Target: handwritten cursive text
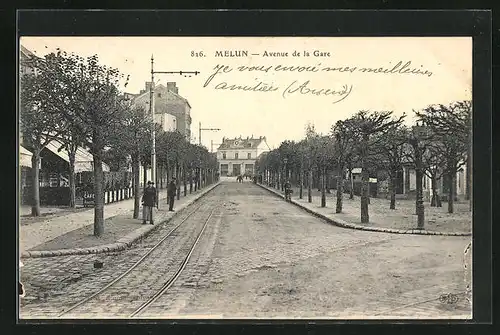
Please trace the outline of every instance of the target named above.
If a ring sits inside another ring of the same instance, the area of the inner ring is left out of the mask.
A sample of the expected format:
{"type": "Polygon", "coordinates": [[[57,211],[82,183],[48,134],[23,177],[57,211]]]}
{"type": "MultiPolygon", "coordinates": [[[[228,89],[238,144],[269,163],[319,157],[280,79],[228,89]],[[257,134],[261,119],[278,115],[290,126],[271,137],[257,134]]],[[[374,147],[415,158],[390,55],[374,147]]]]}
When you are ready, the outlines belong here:
{"type": "Polygon", "coordinates": [[[334,96],[337,98],[331,103],[337,103],[343,100],[348,97],[351,93],[353,85],[343,85],[341,89],[321,88],[310,88],[310,80],[306,80],[306,81],[300,84],[296,80],[286,87],[286,89],[282,93],[282,97],[285,98],[289,95],[297,93],[303,95],[326,96],[334,96]]]}

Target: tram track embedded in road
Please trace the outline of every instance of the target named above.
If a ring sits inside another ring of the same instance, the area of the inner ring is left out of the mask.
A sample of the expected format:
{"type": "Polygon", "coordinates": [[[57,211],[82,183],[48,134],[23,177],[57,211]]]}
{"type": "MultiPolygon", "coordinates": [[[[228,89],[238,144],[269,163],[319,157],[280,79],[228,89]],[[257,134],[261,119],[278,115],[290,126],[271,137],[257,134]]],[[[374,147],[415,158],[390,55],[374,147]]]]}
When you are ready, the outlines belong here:
{"type": "Polygon", "coordinates": [[[215,206],[210,213],[208,217],[205,221],[202,228],[195,241],[192,245],[187,255],[182,262],[177,270],[174,274],[159,290],[132,313],[128,317],[133,317],[141,313],[148,307],[161,297],[174,283],[180,275],[186,266],[191,256],[203,234],[207,226],[209,221],[213,215],[218,206],[215,206]]]}
{"type": "MultiPolygon", "coordinates": [[[[165,240],[173,235],[193,214],[197,213],[200,208],[207,204],[201,204],[194,209],[152,247],[138,260],[124,272],[119,276],[93,294],[83,299],[77,303],[59,313],[58,317],[61,317],[94,299],[105,292],[129,274],[140,265],[160,246],[162,245],[165,240]]],[[[162,286],[160,290],[134,311],[133,315],[135,315],[146,308],[164,293],[175,281],[185,267],[188,261],[203,233],[208,223],[214,212],[219,206],[215,205],[206,219],[201,230],[194,243],[190,248],[187,255],[173,276],[162,286]]]]}

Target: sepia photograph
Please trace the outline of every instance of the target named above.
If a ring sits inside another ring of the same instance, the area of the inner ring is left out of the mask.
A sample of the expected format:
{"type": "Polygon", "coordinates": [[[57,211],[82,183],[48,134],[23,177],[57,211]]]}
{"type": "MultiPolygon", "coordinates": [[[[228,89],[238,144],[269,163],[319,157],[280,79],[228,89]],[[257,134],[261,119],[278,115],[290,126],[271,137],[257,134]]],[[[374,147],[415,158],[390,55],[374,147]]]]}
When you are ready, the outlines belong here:
{"type": "Polygon", "coordinates": [[[19,319],[416,319],[472,319],[472,223],[473,211],[472,120],[473,37],[347,37],[21,36],[18,41],[18,147],[19,319]]]}

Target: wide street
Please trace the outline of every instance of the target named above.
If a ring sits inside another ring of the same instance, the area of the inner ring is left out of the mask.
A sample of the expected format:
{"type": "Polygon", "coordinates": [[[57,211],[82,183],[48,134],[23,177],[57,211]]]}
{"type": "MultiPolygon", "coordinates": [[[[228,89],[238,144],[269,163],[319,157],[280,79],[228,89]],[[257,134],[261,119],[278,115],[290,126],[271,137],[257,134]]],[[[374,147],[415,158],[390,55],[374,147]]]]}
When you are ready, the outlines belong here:
{"type": "Polygon", "coordinates": [[[100,255],[80,255],[25,259],[20,278],[41,297],[21,300],[21,318],[119,318],[133,316],[139,318],[286,318],[301,317],[324,318],[435,318],[470,317],[471,308],[465,296],[464,250],[471,237],[393,234],[353,230],[334,226],[273,195],[266,190],[248,181],[238,183],[231,179],[222,181],[220,185],[141,241],[125,251],[100,255]],[[138,312],[139,308],[175,275],[175,279],[166,290],[138,312]],[[175,231],[138,264],[140,258],[176,227],[175,231]],[[75,305],[106,286],[106,290],[80,305],[75,305]],[[103,269],[93,269],[93,261],[97,258],[104,262],[103,269]],[[458,300],[449,301],[439,296],[458,293],[458,300]],[[191,247],[199,237],[198,242],[190,254],[191,247]],[[124,274],[136,262],[134,270],[124,274]]]}

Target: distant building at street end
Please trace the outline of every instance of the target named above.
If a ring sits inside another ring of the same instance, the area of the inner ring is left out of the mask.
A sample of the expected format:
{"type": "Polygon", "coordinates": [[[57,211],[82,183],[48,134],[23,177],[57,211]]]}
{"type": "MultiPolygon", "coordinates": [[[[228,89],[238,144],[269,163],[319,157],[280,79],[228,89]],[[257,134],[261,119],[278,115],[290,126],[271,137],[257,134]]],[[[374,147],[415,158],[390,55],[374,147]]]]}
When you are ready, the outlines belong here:
{"type": "Polygon", "coordinates": [[[236,176],[245,174],[252,175],[255,173],[255,161],[259,155],[270,150],[265,136],[255,137],[250,137],[242,138],[241,136],[238,138],[223,138],[221,143],[217,150],[217,157],[219,164],[219,171],[221,176],[236,176]]]}
{"type": "MultiPolygon", "coordinates": [[[[191,124],[192,120],[190,115],[191,107],[187,99],[184,98],[178,94],[179,90],[175,82],[168,82],[166,87],[161,84],[154,87],[155,121],[161,125],[164,131],[178,131],[185,136],[188,141],[191,139],[191,124]]],[[[150,97],[151,82],[146,82],[145,89],[140,91],[139,95],[134,96],[134,103],[144,108],[146,112],[149,111],[150,97]]]]}

